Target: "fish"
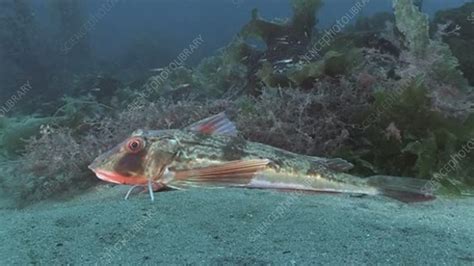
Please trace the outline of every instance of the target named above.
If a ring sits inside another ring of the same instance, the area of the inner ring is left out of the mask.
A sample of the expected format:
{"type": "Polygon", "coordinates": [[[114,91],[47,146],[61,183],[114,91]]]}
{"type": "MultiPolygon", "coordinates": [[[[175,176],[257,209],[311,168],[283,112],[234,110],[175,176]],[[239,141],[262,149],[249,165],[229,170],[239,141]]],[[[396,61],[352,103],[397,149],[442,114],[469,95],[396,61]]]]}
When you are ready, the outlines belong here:
{"type": "Polygon", "coordinates": [[[130,194],[138,186],[149,193],[151,200],[154,201],[154,192],[169,189],[185,190],[196,187],[205,188],[221,188],[230,187],[312,192],[349,193],[353,195],[382,195],[404,202],[412,202],[432,200],[434,196],[424,190],[427,184],[427,180],[405,177],[385,176],[359,177],[346,173],[354,166],[349,162],[340,158],[325,158],[298,154],[268,145],[247,140],[238,134],[236,127],[224,112],[207,118],[181,129],[147,130],[137,129],[131,136],[108,151],[99,156],[88,166],[100,180],[116,184],[131,186],[124,199],[128,199],[130,194]]]}
{"type": "Polygon", "coordinates": [[[293,59],[289,58],[291,59],[286,59],[280,60],[275,62],[275,64],[287,64],[293,62],[293,59]]]}
{"type": "Polygon", "coordinates": [[[285,35],[285,36],[277,38],[274,38],[279,41],[283,41],[287,40],[289,36],[287,35],[285,35]]]}
{"type": "Polygon", "coordinates": [[[161,72],[165,69],[163,68],[153,68],[155,69],[151,69],[148,71],[153,72],[161,72]]]}
{"type": "Polygon", "coordinates": [[[176,89],[180,89],[189,87],[190,86],[192,85],[188,83],[184,84],[182,84],[177,86],[176,89]]]}

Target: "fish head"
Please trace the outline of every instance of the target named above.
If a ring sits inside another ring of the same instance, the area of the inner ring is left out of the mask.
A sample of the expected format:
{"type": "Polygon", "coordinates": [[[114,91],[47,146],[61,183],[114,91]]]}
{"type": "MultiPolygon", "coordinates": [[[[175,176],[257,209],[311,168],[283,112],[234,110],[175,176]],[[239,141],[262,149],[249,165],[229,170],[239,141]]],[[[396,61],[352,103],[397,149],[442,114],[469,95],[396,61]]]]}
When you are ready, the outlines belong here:
{"type": "Polygon", "coordinates": [[[130,185],[146,185],[149,181],[158,182],[161,177],[173,160],[177,153],[178,143],[173,136],[173,131],[161,130],[151,131],[137,130],[132,135],[109,151],[96,158],[89,167],[96,175],[101,180],[117,184],[130,185]]]}
{"type": "Polygon", "coordinates": [[[95,176],[104,181],[119,184],[135,185],[146,184],[147,180],[145,172],[145,161],[149,148],[149,144],[144,136],[133,135],[113,148],[97,157],[88,167],[97,175],[95,176]]]}
{"type": "Polygon", "coordinates": [[[164,183],[169,176],[168,168],[179,153],[181,146],[177,136],[181,132],[197,132],[210,135],[215,134],[219,134],[233,136],[237,134],[235,126],[226,116],[223,112],[188,126],[183,130],[153,130],[149,131],[139,130],[135,131],[130,137],[109,151],[97,157],[89,167],[96,175],[99,179],[116,184],[137,185],[145,185],[150,181],[164,183]]]}

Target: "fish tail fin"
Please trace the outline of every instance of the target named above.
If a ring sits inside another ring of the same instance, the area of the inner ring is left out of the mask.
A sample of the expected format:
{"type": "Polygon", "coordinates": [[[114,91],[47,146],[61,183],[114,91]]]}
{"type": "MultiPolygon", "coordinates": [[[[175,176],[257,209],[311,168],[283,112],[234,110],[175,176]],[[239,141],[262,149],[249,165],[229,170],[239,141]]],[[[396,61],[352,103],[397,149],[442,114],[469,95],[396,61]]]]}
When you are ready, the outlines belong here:
{"type": "Polygon", "coordinates": [[[432,185],[432,181],[414,178],[403,177],[387,176],[382,176],[373,176],[368,178],[368,184],[373,186],[377,188],[382,195],[407,203],[427,201],[435,199],[435,197],[432,193],[431,189],[432,185]]]}

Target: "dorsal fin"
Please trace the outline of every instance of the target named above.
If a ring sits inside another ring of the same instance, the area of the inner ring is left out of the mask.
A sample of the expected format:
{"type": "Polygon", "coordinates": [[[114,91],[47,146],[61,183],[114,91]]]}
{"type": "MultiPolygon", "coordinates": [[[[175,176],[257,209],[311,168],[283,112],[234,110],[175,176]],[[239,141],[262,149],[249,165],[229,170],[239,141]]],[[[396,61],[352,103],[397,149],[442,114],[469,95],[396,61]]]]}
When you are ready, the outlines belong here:
{"type": "Polygon", "coordinates": [[[230,121],[224,112],[218,114],[207,118],[197,122],[185,128],[186,129],[206,134],[220,134],[225,135],[236,136],[237,132],[236,128],[233,122],[230,121]]]}

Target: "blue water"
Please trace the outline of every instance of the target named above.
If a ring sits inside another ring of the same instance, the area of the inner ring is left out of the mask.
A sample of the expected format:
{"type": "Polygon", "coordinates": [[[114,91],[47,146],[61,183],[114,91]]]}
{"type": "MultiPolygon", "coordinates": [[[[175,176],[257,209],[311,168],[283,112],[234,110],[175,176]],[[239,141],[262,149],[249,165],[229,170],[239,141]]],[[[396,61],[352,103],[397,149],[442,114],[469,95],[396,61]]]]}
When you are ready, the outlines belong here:
{"type": "MultiPolygon", "coordinates": [[[[285,0],[148,0],[121,0],[118,4],[101,20],[90,34],[91,44],[100,56],[109,61],[113,61],[137,39],[142,38],[154,39],[163,46],[164,54],[176,54],[193,39],[200,34],[205,37],[205,44],[190,58],[189,63],[198,63],[200,58],[213,53],[228,42],[250,18],[252,8],[258,8],[264,18],[271,19],[277,17],[284,18],[292,16],[289,1],[285,0]]],[[[328,27],[349,10],[355,0],[331,0],[325,2],[324,6],[319,13],[319,26],[328,27]]],[[[433,14],[438,10],[459,6],[471,0],[426,0],[424,4],[424,13],[433,14]]],[[[390,0],[372,0],[360,14],[366,16],[382,11],[391,11],[392,5],[390,0]]],[[[88,15],[93,15],[105,1],[84,0],[88,15]]],[[[36,4],[38,18],[43,21],[48,21],[46,2],[38,0],[36,4]]]]}

